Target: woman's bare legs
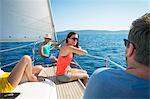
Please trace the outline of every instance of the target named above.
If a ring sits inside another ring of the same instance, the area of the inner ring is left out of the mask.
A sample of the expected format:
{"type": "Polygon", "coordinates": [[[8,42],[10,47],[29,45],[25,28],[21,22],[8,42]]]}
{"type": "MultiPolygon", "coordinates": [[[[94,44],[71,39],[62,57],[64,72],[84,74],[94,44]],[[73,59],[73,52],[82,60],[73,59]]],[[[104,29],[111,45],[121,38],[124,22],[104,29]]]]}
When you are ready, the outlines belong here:
{"type": "Polygon", "coordinates": [[[37,77],[32,74],[32,61],[30,57],[26,55],[24,56],[23,57],[17,64],[13,69],[11,72],[10,76],[8,78],[9,83],[14,87],[15,87],[19,84],[23,77],[24,76],[26,76],[28,81],[37,81],[37,77]]]}
{"type": "Polygon", "coordinates": [[[40,71],[44,68],[40,65],[36,65],[32,67],[32,74],[36,74],[40,73],[40,71]]]}
{"type": "Polygon", "coordinates": [[[83,82],[85,86],[89,78],[89,76],[86,71],[78,69],[71,69],[72,74],[71,75],[71,82],[72,80],[83,79],[83,82]]]}
{"type": "Polygon", "coordinates": [[[87,73],[87,71],[79,69],[73,68],[71,68],[72,73],[73,72],[86,73],[87,73]]]}
{"type": "MultiPolygon", "coordinates": [[[[37,77],[40,72],[43,68],[41,65],[34,65],[36,66],[32,66],[32,74],[33,74],[37,77]]],[[[24,74],[20,83],[28,81],[28,80],[25,74],[24,74]]],[[[39,79],[38,80],[39,82],[39,79]]]]}

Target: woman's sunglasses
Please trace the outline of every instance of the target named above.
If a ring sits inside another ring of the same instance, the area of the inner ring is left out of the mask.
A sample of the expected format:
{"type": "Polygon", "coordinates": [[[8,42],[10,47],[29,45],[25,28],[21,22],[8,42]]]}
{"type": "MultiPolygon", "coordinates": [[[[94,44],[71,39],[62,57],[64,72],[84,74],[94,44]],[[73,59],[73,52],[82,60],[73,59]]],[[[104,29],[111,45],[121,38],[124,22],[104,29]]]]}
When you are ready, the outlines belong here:
{"type": "Polygon", "coordinates": [[[76,39],[78,42],[78,38],[69,38],[75,41],[76,39]]]}
{"type": "Polygon", "coordinates": [[[51,38],[50,38],[46,38],[44,39],[51,40],[51,38]]]}

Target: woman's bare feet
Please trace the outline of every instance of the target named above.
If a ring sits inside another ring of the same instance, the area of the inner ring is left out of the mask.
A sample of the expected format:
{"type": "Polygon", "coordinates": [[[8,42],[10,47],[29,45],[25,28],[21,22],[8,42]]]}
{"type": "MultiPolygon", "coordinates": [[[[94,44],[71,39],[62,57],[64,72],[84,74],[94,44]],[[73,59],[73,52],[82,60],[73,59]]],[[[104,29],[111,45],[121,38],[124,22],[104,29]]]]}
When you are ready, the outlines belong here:
{"type": "Polygon", "coordinates": [[[41,76],[38,76],[37,78],[39,82],[44,81],[45,81],[45,78],[41,76]]]}
{"type": "Polygon", "coordinates": [[[29,77],[29,81],[32,82],[37,82],[38,80],[36,76],[32,75],[30,79],[29,77]]]}

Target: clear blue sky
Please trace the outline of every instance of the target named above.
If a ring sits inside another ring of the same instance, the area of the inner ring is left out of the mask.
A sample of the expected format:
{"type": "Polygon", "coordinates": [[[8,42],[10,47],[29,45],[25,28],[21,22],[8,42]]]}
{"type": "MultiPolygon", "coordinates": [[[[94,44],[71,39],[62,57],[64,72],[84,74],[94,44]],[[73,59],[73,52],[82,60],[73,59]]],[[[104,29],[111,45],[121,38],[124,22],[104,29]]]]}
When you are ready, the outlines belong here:
{"type": "Polygon", "coordinates": [[[87,30],[85,29],[94,30],[128,30],[130,26],[132,21],[147,12],[150,12],[150,0],[51,0],[52,9],[53,13],[53,17],[56,30],[56,31],[71,30],[87,30]]]}

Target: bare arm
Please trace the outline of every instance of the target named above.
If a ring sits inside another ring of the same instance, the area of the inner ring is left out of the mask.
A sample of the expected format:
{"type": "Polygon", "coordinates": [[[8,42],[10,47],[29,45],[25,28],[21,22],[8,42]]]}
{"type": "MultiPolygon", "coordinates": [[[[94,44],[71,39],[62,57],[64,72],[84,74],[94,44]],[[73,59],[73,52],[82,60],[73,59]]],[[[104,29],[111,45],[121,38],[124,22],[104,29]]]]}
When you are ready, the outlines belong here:
{"type": "Polygon", "coordinates": [[[87,51],[80,48],[77,48],[73,46],[69,46],[68,48],[69,52],[71,52],[79,55],[83,55],[87,54],[87,51]]]}
{"type": "Polygon", "coordinates": [[[62,49],[63,50],[61,54],[62,56],[66,56],[70,53],[74,53],[79,55],[83,55],[87,54],[87,51],[80,48],[77,48],[73,46],[68,46],[62,49]]]}
{"type": "Polygon", "coordinates": [[[58,46],[66,40],[67,39],[64,39],[59,42],[51,42],[51,45],[54,46],[58,46]]]}

